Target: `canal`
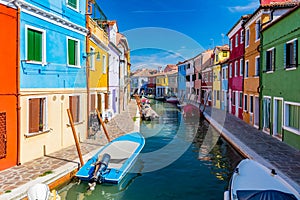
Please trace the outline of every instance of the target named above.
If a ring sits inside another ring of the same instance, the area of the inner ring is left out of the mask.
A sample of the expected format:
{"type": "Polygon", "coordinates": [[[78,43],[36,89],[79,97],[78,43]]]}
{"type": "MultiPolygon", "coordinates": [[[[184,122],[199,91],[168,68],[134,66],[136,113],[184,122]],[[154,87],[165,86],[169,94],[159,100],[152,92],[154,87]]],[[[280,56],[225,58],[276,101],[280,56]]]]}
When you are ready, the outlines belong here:
{"type": "Polygon", "coordinates": [[[161,116],[159,120],[153,121],[142,121],[140,130],[146,139],[146,144],[138,159],[128,175],[123,180],[119,185],[98,185],[94,191],[87,191],[88,185],[85,183],[78,184],[74,181],[70,183],[59,191],[62,198],[67,200],[84,199],[94,200],[98,199],[125,200],[154,200],[183,199],[214,200],[223,199],[223,192],[227,187],[232,172],[234,168],[242,158],[225,140],[220,137],[218,132],[211,127],[205,120],[200,120],[195,118],[187,120],[183,118],[181,112],[173,105],[156,101],[151,105],[157,112],[161,116]]]}

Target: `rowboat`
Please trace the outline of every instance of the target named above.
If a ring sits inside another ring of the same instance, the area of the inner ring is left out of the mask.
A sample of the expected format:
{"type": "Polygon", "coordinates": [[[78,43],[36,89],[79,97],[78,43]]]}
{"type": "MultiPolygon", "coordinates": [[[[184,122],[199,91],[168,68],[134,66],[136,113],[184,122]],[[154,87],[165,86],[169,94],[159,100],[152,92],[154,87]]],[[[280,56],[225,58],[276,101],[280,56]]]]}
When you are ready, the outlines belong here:
{"type": "Polygon", "coordinates": [[[82,181],[89,181],[90,189],[93,190],[97,183],[105,183],[118,184],[127,173],[134,163],[137,157],[143,148],[145,144],[145,138],[138,132],[132,132],[119,137],[115,139],[106,145],[100,150],[83,165],[75,175],[82,181]]]}
{"type": "Polygon", "coordinates": [[[253,160],[247,159],[243,159],[238,165],[235,169],[230,182],[229,191],[224,191],[224,200],[270,200],[274,199],[289,200],[299,200],[300,198],[299,193],[290,185],[283,179],[277,175],[276,171],[272,168],[271,170],[264,166],[253,160]]]}

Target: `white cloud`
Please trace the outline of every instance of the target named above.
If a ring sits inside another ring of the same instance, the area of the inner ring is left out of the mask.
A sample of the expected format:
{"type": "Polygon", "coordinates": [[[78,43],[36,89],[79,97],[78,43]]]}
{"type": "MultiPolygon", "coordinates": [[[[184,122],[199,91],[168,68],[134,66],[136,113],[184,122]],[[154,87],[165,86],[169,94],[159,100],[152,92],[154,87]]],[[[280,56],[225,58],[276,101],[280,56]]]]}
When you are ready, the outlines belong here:
{"type": "Polygon", "coordinates": [[[258,8],[259,4],[259,1],[258,0],[254,0],[252,1],[248,4],[244,6],[240,6],[228,7],[229,11],[232,12],[244,12],[251,11],[257,8],[258,8]]]}

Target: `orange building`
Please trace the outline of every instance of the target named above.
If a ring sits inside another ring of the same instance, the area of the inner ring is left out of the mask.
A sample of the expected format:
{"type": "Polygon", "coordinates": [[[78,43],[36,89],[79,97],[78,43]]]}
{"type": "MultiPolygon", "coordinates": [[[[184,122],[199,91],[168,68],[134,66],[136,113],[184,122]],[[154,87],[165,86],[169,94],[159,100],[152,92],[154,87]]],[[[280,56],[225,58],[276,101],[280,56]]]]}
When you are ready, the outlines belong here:
{"type": "Polygon", "coordinates": [[[18,57],[17,55],[18,47],[17,38],[18,32],[17,25],[18,19],[17,14],[17,10],[6,6],[0,3],[0,26],[2,26],[0,33],[0,61],[1,65],[0,70],[0,170],[4,170],[17,164],[18,162],[18,133],[17,124],[18,120],[17,116],[18,98],[18,78],[17,61],[18,57]]]}

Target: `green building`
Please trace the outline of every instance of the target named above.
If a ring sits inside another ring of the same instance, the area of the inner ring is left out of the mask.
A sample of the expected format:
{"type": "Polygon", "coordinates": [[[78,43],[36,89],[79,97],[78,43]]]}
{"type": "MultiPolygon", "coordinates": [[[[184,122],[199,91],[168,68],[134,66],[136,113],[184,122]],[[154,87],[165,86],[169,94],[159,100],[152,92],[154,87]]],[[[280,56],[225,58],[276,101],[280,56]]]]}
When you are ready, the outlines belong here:
{"type": "Polygon", "coordinates": [[[300,76],[299,61],[300,53],[299,49],[300,31],[300,8],[299,5],[297,7],[291,10],[263,28],[262,32],[261,45],[261,69],[260,71],[261,77],[259,90],[261,91],[260,126],[262,130],[279,139],[291,146],[300,149],[300,76]]]}

